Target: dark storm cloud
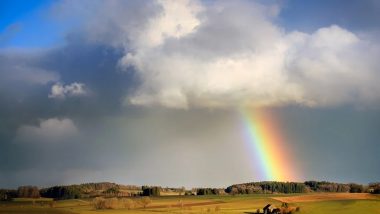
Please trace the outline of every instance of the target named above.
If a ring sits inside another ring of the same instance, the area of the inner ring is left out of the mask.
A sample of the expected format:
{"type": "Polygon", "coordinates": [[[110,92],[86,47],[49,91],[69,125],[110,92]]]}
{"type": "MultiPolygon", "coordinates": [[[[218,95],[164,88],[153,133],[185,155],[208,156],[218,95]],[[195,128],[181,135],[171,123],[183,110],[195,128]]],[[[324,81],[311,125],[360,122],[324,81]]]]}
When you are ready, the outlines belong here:
{"type": "MultiPolygon", "coordinates": [[[[41,121],[56,118],[60,119],[71,118],[78,127],[85,127],[89,124],[98,123],[105,116],[116,115],[125,110],[121,104],[123,96],[132,88],[133,72],[120,72],[116,66],[121,53],[116,49],[93,43],[87,43],[79,38],[70,38],[65,46],[47,50],[41,50],[37,53],[31,53],[19,51],[3,51],[0,55],[0,104],[0,128],[0,140],[1,148],[0,153],[2,176],[13,171],[40,168],[55,169],[85,166],[89,168],[97,163],[93,158],[93,165],[86,163],[86,146],[91,146],[79,142],[88,140],[85,135],[79,134],[79,137],[63,139],[64,144],[52,144],[36,142],[42,140],[25,137],[22,143],[15,143],[20,127],[26,125],[38,127],[41,121]],[[52,85],[56,82],[68,83],[77,82],[84,83],[92,92],[89,96],[81,97],[69,97],[64,100],[57,100],[48,98],[52,85]]],[[[13,182],[10,180],[2,182],[13,182]]]]}
{"type": "MultiPolygon", "coordinates": [[[[106,117],[117,117],[130,108],[121,104],[124,97],[138,82],[130,68],[122,71],[118,68],[118,62],[124,52],[120,49],[102,41],[116,40],[119,35],[115,33],[114,25],[106,20],[99,18],[103,23],[93,23],[89,29],[95,28],[100,31],[84,31],[77,29],[67,33],[65,43],[57,47],[35,50],[21,49],[7,49],[1,50],[0,57],[0,150],[0,180],[1,186],[12,186],[30,183],[41,185],[69,182],[76,175],[82,179],[86,177],[82,172],[86,172],[96,177],[92,172],[100,169],[98,167],[114,163],[107,159],[119,154],[118,143],[114,144],[112,136],[105,133],[113,133],[114,126],[110,125],[106,126],[102,125],[106,117]],[[51,87],[58,83],[65,86],[75,83],[83,84],[90,93],[85,96],[73,96],[62,99],[53,99],[48,97],[51,92],[51,87]],[[59,128],[66,127],[67,123],[61,121],[70,121],[69,126],[74,126],[77,134],[67,137],[67,132],[59,128]],[[99,138],[105,142],[99,145],[99,138]],[[53,125],[59,127],[54,130],[53,125]]],[[[58,25],[65,25],[70,22],[80,23],[86,19],[83,12],[78,12],[73,20],[68,20],[66,12],[70,11],[70,17],[74,9],[84,9],[67,1],[63,1],[55,5],[52,16],[59,19],[63,17],[62,22],[56,20],[58,25]]],[[[120,21],[129,20],[133,17],[149,11],[137,9],[146,2],[141,1],[120,4],[117,8],[120,12],[108,11],[118,16],[120,21]],[[130,12],[124,13],[128,7],[130,12]]],[[[93,17],[94,10],[107,9],[100,6],[101,2],[90,1],[86,2],[82,1],[84,5],[94,5],[89,14],[93,17]]],[[[132,108],[130,114],[140,111],[132,108]]]]}
{"type": "Polygon", "coordinates": [[[120,51],[110,47],[99,45],[95,43],[86,43],[85,41],[71,39],[66,46],[44,51],[37,55],[20,53],[12,57],[6,57],[6,52],[0,55],[1,64],[2,86],[2,99],[10,99],[6,103],[13,103],[12,107],[17,109],[18,112],[31,112],[36,111],[43,116],[71,116],[96,117],[101,115],[101,112],[108,114],[119,111],[120,107],[121,99],[136,83],[134,80],[133,72],[121,72],[116,65],[120,57],[120,51]],[[74,82],[84,83],[91,92],[90,96],[78,98],[74,98],[63,100],[58,100],[48,99],[52,85],[57,82],[61,82],[68,85],[74,82]],[[20,72],[20,65],[25,71],[20,72]],[[7,74],[11,74],[17,77],[11,77],[7,74]]]}
{"type": "Polygon", "coordinates": [[[119,71],[118,64],[121,54],[120,50],[100,44],[86,41],[79,37],[70,37],[65,46],[30,54],[26,53],[13,52],[11,59],[9,53],[3,53],[4,58],[2,65],[12,65],[21,64],[56,74],[57,78],[50,81],[26,83],[18,80],[9,80],[6,85],[2,85],[0,100],[2,104],[0,108],[1,121],[0,182],[2,187],[13,187],[24,184],[49,185],[74,182],[89,182],[107,180],[115,180],[125,183],[172,185],[204,185],[219,186],[237,181],[245,181],[249,179],[251,170],[248,166],[241,170],[239,174],[231,174],[225,178],[230,182],[222,181],[218,183],[207,181],[206,177],[211,177],[215,180],[224,170],[235,170],[241,162],[247,162],[247,156],[231,159],[228,164],[220,167],[218,157],[222,155],[227,157],[232,148],[238,153],[244,152],[242,146],[235,146],[232,142],[239,141],[239,134],[230,123],[236,119],[231,112],[212,112],[200,110],[188,111],[173,111],[165,109],[142,109],[122,104],[123,98],[138,83],[133,70],[119,71]],[[50,99],[48,95],[53,84],[58,81],[67,84],[77,81],[85,84],[92,92],[91,96],[79,97],[69,97],[63,100],[50,99]],[[65,136],[71,132],[54,133],[54,123],[47,126],[42,125],[48,121],[58,122],[70,119],[78,132],[72,136],[65,136]],[[211,162],[207,165],[203,164],[206,160],[211,162]],[[230,133],[225,136],[217,133],[230,133]],[[170,173],[173,179],[166,178],[170,173]],[[208,173],[213,171],[214,175],[208,173]]]}
{"type": "Polygon", "coordinates": [[[120,109],[121,98],[131,90],[137,84],[133,71],[121,72],[118,68],[117,64],[121,55],[121,51],[108,46],[100,45],[96,43],[89,43],[80,39],[70,39],[69,44],[62,48],[57,49],[48,53],[49,57],[44,58],[40,63],[47,68],[55,70],[59,72],[61,76],[61,82],[68,84],[74,82],[80,82],[85,84],[92,93],[86,102],[80,103],[72,103],[70,99],[66,100],[61,104],[65,107],[70,108],[64,111],[79,115],[87,115],[91,113],[95,116],[103,113],[108,114],[113,112],[117,113],[120,109]],[[83,112],[76,112],[75,108],[82,106],[83,112]]]}

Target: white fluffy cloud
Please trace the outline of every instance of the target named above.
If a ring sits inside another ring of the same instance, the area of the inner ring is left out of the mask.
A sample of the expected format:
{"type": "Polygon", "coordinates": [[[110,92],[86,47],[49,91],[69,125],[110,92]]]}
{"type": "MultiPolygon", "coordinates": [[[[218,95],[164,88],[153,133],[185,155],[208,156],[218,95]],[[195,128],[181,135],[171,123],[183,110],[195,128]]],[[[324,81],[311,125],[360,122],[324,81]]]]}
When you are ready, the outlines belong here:
{"type": "Polygon", "coordinates": [[[49,118],[51,119],[41,120],[38,126],[26,125],[19,127],[17,134],[16,142],[58,142],[76,135],[79,131],[71,119],[67,118],[60,119],[56,118],[49,118]]]}
{"type": "Polygon", "coordinates": [[[74,83],[66,85],[62,85],[64,84],[57,82],[59,83],[55,83],[51,88],[51,93],[47,96],[50,98],[60,98],[60,99],[64,98],[68,96],[84,96],[88,94],[88,93],[85,87],[85,84],[81,83],[74,82],[74,83]]]}
{"type": "Polygon", "coordinates": [[[380,79],[378,64],[375,59],[380,56],[378,45],[362,39],[350,31],[334,25],[322,28],[310,34],[299,32],[286,32],[274,23],[270,8],[252,2],[217,2],[200,9],[184,1],[177,1],[177,4],[182,4],[181,13],[175,13],[165,5],[174,6],[169,2],[163,0],[164,13],[151,19],[149,23],[158,23],[157,25],[149,24],[140,32],[154,32],[158,35],[166,35],[157,39],[143,35],[139,38],[145,41],[140,43],[153,45],[148,46],[136,45],[134,52],[127,53],[120,63],[125,66],[133,66],[139,73],[142,83],[134,95],[127,98],[130,103],[141,105],[150,105],[155,104],[177,108],[187,108],[191,106],[203,106],[208,107],[242,105],[246,104],[259,106],[268,105],[301,104],[311,106],[326,106],[348,104],[359,102],[374,102],[379,100],[380,88],[378,83],[380,79]],[[161,25],[169,17],[177,23],[161,25]],[[180,34],[173,29],[187,29],[180,34]]]}
{"type": "Polygon", "coordinates": [[[312,106],[331,106],[351,104],[367,104],[378,103],[380,99],[380,65],[376,62],[380,55],[380,48],[377,42],[364,39],[344,28],[334,25],[323,27],[311,33],[294,31],[289,33],[275,22],[279,7],[262,5],[254,1],[221,1],[203,2],[195,0],[171,1],[156,0],[137,3],[114,1],[105,3],[97,9],[102,18],[92,17],[87,27],[90,39],[124,47],[126,55],[119,61],[122,68],[133,67],[141,81],[134,93],[126,98],[126,102],[138,105],[160,105],[173,108],[204,107],[226,107],[240,105],[252,105],[256,106],[298,104],[312,106]]]}

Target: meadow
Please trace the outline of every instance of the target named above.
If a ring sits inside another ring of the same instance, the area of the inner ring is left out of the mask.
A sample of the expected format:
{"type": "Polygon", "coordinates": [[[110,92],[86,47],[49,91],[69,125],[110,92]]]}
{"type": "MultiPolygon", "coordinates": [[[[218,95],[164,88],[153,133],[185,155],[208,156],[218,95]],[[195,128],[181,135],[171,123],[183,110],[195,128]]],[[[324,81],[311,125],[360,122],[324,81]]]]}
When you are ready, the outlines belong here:
{"type": "Polygon", "coordinates": [[[158,213],[176,213],[180,214],[191,213],[253,213],[262,208],[267,204],[271,204],[276,207],[280,207],[283,202],[287,202],[290,207],[300,207],[300,211],[295,213],[315,214],[334,213],[334,214],[369,213],[373,214],[380,213],[380,196],[363,193],[354,194],[350,193],[311,193],[307,194],[262,194],[244,195],[194,196],[170,196],[150,197],[150,202],[145,208],[136,202],[142,198],[131,198],[136,204],[129,209],[124,207],[118,207],[114,209],[108,209],[96,210],[93,205],[93,199],[79,199],[61,200],[53,202],[51,199],[39,199],[35,200],[29,199],[19,199],[12,201],[4,202],[0,202],[0,213],[34,214],[93,214],[108,213],[112,214],[131,213],[149,214],[158,213]]]}

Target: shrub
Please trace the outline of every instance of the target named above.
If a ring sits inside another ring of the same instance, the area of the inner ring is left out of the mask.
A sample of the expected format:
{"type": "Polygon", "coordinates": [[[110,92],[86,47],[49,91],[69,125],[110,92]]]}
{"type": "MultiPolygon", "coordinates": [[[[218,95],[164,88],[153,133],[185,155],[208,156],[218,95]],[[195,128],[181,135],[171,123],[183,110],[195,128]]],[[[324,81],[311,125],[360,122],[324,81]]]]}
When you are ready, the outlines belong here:
{"type": "Polygon", "coordinates": [[[295,211],[294,207],[283,207],[280,209],[280,213],[283,214],[292,214],[294,211],[295,213],[295,211]]]}
{"type": "Polygon", "coordinates": [[[119,206],[119,200],[117,198],[113,198],[105,199],[101,197],[96,197],[93,201],[93,205],[95,209],[117,209],[119,206]]]}
{"type": "Polygon", "coordinates": [[[149,197],[145,196],[146,197],[142,197],[139,201],[140,204],[145,208],[151,203],[151,199],[149,197]]]}
{"type": "Polygon", "coordinates": [[[352,183],[350,185],[350,191],[348,192],[353,193],[360,193],[364,192],[364,188],[363,185],[352,183]]]}
{"type": "Polygon", "coordinates": [[[110,198],[105,200],[105,205],[106,209],[117,209],[119,206],[119,200],[116,198],[110,198]]]}
{"type": "Polygon", "coordinates": [[[105,203],[105,199],[101,197],[96,197],[93,201],[93,205],[95,209],[106,209],[105,203]]]}
{"type": "Polygon", "coordinates": [[[124,208],[130,209],[134,208],[135,203],[134,202],[134,201],[130,199],[126,199],[124,198],[120,200],[122,201],[121,202],[124,208]]]}
{"type": "Polygon", "coordinates": [[[50,201],[49,203],[49,207],[52,208],[54,208],[56,205],[56,201],[50,201]]]}

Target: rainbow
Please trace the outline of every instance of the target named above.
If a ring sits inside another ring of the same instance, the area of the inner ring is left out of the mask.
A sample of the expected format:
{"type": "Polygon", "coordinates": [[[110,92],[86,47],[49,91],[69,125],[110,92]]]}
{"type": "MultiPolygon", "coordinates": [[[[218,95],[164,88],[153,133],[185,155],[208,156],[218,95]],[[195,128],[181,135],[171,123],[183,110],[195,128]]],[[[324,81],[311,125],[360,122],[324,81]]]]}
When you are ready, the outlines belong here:
{"type": "Polygon", "coordinates": [[[249,144],[250,150],[253,154],[255,160],[253,164],[257,166],[258,162],[261,169],[260,178],[269,181],[287,181],[296,180],[298,176],[295,173],[291,163],[292,156],[289,152],[289,145],[286,145],[279,130],[276,126],[275,120],[269,113],[262,109],[249,110],[243,107],[240,111],[244,125],[243,126],[245,141],[249,144]]]}

